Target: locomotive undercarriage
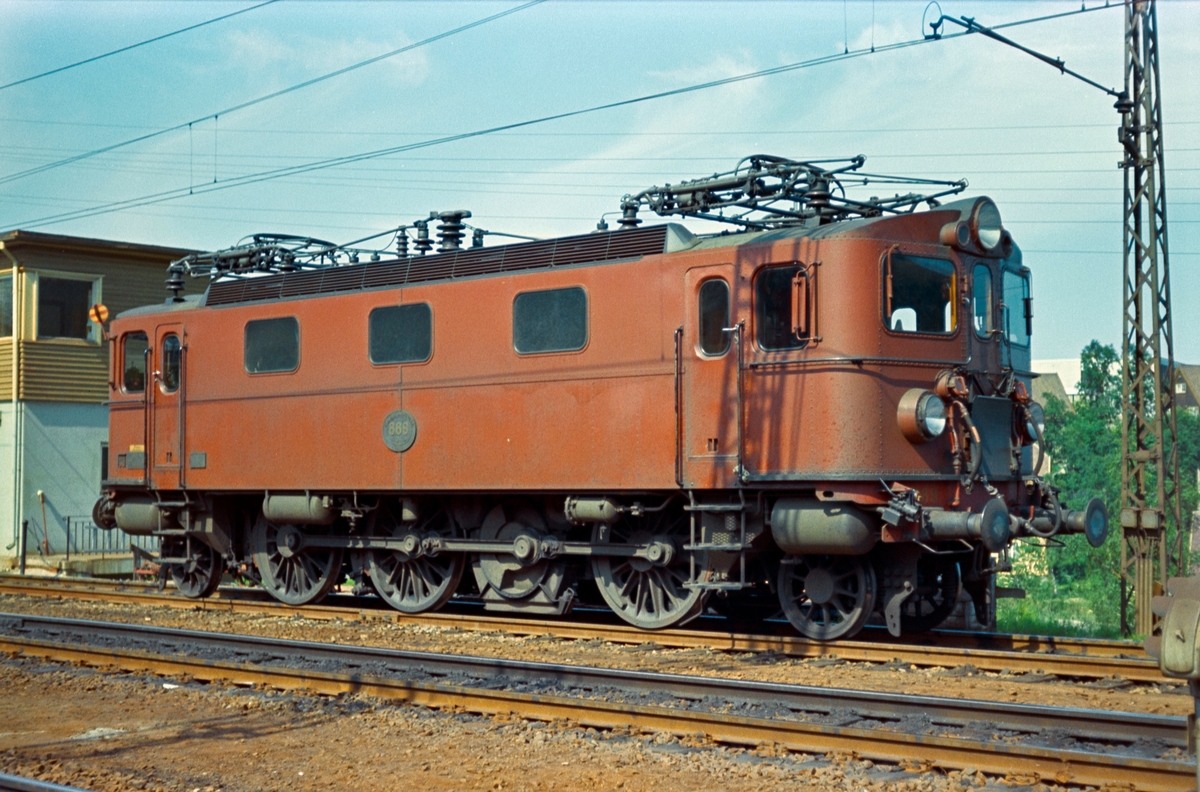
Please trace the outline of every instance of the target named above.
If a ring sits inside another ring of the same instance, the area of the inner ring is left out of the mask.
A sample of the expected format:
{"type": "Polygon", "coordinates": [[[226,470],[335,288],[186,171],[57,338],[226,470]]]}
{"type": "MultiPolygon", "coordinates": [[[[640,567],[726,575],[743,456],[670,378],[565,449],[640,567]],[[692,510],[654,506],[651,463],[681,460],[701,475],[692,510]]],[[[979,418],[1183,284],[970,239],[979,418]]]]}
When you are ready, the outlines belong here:
{"type": "Polygon", "coordinates": [[[226,570],[240,570],[280,601],[294,606],[317,602],[348,578],[357,594],[376,594],[399,611],[413,614],[437,610],[456,595],[480,601],[490,611],[562,615],[579,602],[607,607],[628,623],[647,630],[679,626],[715,609],[741,619],[752,609],[766,617],[782,615],[805,636],[823,641],[852,636],[872,619],[879,620],[895,635],[931,630],[952,614],[964,589],[972,596],[978,621],[987,625],[994,610],[992,576],[1005,567],[1005,547],[988,548],[985,520],[1015,522],[1000,498],[991,499],[979,515],[923,510],[925,530],[904,541],[881,541],[895,503],[870,509],[847,502],[819,502],[812,493],[788,495],[741,491],[712,494],[648,493],[620,498],[525,494],[438,496],[270,494],[262,496],[172,494],[152,501],[144,495],[98,504],[96,522],[162,538],[160,565],[187,597],[211,595],[226,570]],[[938,536],[936,525],[955,526],[938,536]]]}

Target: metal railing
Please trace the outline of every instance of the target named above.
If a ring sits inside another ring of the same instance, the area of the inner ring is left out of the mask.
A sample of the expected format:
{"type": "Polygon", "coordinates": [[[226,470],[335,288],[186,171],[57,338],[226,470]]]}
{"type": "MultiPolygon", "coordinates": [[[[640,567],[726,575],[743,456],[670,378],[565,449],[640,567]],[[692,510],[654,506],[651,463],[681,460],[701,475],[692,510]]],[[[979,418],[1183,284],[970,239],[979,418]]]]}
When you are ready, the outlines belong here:
{"type": "Polygon", "coordinates": [[[72,554],[92,556],[125,555],[131,552],[131,545],[150,552],[158,552],[158,541],[156,537],[144,536],[131,536],[118,529],[104,530],[94,524],[90,516],[66,516],[67,538],[65,556],[68,561],[72,554]]]}

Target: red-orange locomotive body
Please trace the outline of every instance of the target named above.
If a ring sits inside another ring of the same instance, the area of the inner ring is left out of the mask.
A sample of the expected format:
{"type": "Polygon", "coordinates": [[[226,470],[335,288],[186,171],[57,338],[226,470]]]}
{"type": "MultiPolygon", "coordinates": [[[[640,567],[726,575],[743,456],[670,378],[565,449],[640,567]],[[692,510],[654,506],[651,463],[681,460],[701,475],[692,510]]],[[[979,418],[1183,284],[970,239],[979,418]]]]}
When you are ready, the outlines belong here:
{"type": "Polygon", "coordinates": [[[361,263],[331,263],[338,250],[299,263],[281,246],[264,242],[202,259],[214,278],[206,293],[124,313],[111,323],[110,478],[95,511],[97,524],[162,537],[162,559],[184,592],[211,594],[227,565],[245,565],[277,599],[294,604],[315,601],[348,576],[405,612],[439,608],[457,592],[477,595],[489,609],[562,615],[579,598],[605,603],[631,624],[656,629],[684,623],[718,602],[769,596],[803,634],[822,639],[854,634],[876,612],[894,634],[937,626],[966,588],[984,620],[992,610],[990,580],[1015,536],[1084,533],[1097,545],[1108,531],[1099,500],[1082,513],[1064,511],[1037,474],[1040,407],[1029,398],[1030,275],[990,199],[962,200],[921,211],[830,212],[810,171],[795,219],[702,238],[674,223],[636,227],[638,200],[665,214],[674,207],[628,198],[621,230],[495,247],[458,248],[463,212],[445,215],[442,252],[361,263]]]}

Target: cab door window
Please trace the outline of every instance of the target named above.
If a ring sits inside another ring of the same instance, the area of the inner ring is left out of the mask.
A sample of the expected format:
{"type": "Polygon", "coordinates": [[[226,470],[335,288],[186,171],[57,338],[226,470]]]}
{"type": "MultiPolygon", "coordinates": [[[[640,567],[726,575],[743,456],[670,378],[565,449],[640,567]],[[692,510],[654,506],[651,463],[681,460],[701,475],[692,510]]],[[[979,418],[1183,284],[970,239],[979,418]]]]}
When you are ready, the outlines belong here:
{"type": "Polygon", "coordinates": [[[148,347],[148,336],[142,332],[125,334],[122,344],[123,375],[122,380],[123,390],[127,393],[141,393],[145,392],[146,374],[146,354],[148,347]]]}
{"type": "Polygon", "coordinates": [[[726,328],[730,327],[730,291],[728,283],[721,279],[712,279],[704,282],[698,292],[699,342],[701,351],[706,355],[719,356],[727,353],[731,340],[731,334],[726,328]]]}
{"type": "Polygon", "coordinates": [[[161,368],[161,378],[160,387],[164,393],[172,393],[178,390],[180,383],[181,357],[181,343],[179,337],[173,333],[164,337],[162,343],[161,368]]]}

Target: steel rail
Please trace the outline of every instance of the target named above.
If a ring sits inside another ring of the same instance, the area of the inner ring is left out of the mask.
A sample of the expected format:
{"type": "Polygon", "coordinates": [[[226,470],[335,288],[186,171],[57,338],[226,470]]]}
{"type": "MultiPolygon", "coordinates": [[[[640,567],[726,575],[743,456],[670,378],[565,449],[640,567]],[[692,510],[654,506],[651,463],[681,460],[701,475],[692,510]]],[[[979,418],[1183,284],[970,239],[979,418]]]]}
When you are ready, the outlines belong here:
{"type": "Polygon", "coordinates": [[[900,708],[923,711],[933,723],[958,721],[973,704],[973,720],[987,720],[989,730],[1004,729],[1003,722],[1027,734],[1053,721],[1095,731],[1120,730],[1122,744],[1152,734],[1163,743],[1186,745],[1186,720],[1181,718],[972,702],[937,698],[870,693],[654,674],[332,645],[130,625],[1,614],[11,629],[35,629],[56,638],[137,639],[171,649],[170,653],[0,635],[0,650],[32,656],[162,674],[288,689],[305,688],[327,694],[353,692],[436,707],[454,707],[485,714],[513,714],[536,720],[566,719],[576,724],[606,728],[631,727],[685,734],[702,733],[714,741],[745,745],[769,742],[806,752],[853,752],[862,757],[891,762],[917,760],[951,768],[973,767],[988,773],[1033,776],[1049,781],[1096,785],[1122,783],[1149,790],[1190,789],[1195,779],[1193,763],[1019,744],[1002,739],[983,740],[898,731],[885,725],[870,727],[808,722],[777,717],[754,717],[676,706],[595,699],[595,691],[618,687],[622,692],[650,688],[691,700],[716,695],[723,700],[757,700],[817,711],[863,710],[840,722],[873,721],[871,712],[891,712],[888,722],[896,722],[900,708]],[[510,690],[514,681],[531,678],[584,688],[590,698],[552,692],[531,694],[510,690]],[[213,648],[225,654],[252,651],[280,665],[201,658],[181,652],[181,645],[196,653],[213,648]],[[400,677],[318,670],[293,666],[335,657],[342,667],[396,671],[400,677]],[[420,669],[426,676],[454,672],[480,685],[419,681],[402,676],[420,669]],[[941,713],[940,706],[955,708],[955,715],[941,713]]]}
{"type": "Polygon", "coordinates": [[[50,782],[15,775],[0,773],[0,792],[87,792],[76,787],[62,785],[50,782]]]}
{"type": "Polygon", "coordinates": [[[1080,739],[1122,743],[1137,740],[1159,740],[1186,748],[1187,718],[1171,716],[1032,705],[743,680],[530,661],[280,639],[153,626],[0,612],[0,624],[18,632],[31,630],[86,637],[165,640],[185,645],[216,645],[233,653],[262,654],[291,663],[385,664],[389,670],[417,671],[432,675],[465,675],[477,678],[500,677],[510,681],[543,682],[550,680],[575,687],[610,688],[673,695],[688,701],[705,697],[783,706],[795,712],[815,713],[852,712],[863,719],[892,720],[907,716],[929,717],[936,723],[986,722],[993,728],[1023,733],[1053,729],[1080,739]]]}
{"type": "Polygon", "coordinates": [[[969,664],[981,670],[1044,673],[1090,679],[1118,676],[1136,682],[1165,683],[1158,666],[1136,642],[947,631],[937,631],[919,638],[937,642],[929,644],[887,638],[886,642],[872,641],[874,631],[868,630],[858,639],[820,642],[793,635],[756,634],[716,629],[676,629],[648,632],[628,625],[585,621],[548,620],[509,616],[439,612],[415,615],[404,614],[382,605],[378,608],[333,605],[285,606],[271,599],[260,599],[257,591],[222,588],[215,597],[197,601],[141,584],[122,584],[105,581],[42,580],[0,575],[0,593],[61,597],[95,601],[122,602],[241,614],[289,614],[317,620],[374,620],[475,631],[502,631],[517,635],[551,635],[571,639],[598,639],[621,644],[654,643],[665,648],[709,648],[719,651],[771,651],[784,656],[810,659],[830,656],[849,661],[879,663],[897,660],[921,667],[953,667],[969,664]]]}

